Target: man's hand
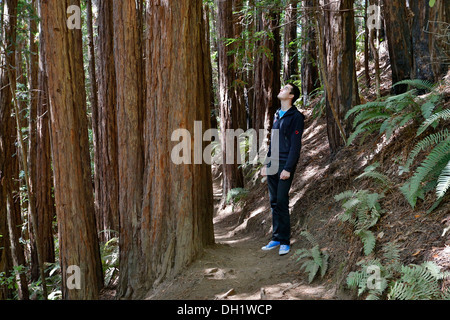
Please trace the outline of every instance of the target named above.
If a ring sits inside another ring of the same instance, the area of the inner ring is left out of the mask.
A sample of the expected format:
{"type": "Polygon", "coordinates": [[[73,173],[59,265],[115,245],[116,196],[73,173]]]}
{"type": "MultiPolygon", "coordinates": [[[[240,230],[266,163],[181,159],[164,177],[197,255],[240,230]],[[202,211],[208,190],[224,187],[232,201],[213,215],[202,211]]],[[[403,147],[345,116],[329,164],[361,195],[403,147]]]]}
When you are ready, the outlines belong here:
{"type": "Polygon", "coordinates": [[[288,180],[290,178],[291,174],[292,173],[285,171],[287,170],[283,170],[281,174],[280,175],[280,180],[288,180]]]}
{"type": "Polygon", "coordinates": [[[261,170],[261,176],[266,177],[267,175],[267,167],[265,166],[263,166],[261,170]]]}

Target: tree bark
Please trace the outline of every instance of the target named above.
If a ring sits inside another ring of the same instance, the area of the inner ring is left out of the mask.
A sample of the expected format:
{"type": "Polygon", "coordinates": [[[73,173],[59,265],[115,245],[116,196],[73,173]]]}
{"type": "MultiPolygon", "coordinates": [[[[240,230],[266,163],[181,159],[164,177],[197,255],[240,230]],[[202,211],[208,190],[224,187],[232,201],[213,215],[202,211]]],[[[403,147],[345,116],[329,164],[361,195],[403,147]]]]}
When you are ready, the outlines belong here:
{"type": "Polygon", "coordinates": [[[117,133],[116,106],[116,82],[114,54],[114,35],[113,12],[113,2],[109,0],[98,0],[98,7],[98,106],[97,110],[93,111],[93,122],[95,165],[95,196],[97,224],[98,231],[101,232],[100,237],[103,241],[109,241],[115,234],[109,230],[119,231],[119,215],[118,156],[117,133]]]}
{"type": "Polygon", "coordinates": [[[233,69],[234,61],[234,56],[229,54],[230,49],[227,47],[224,39],[229,39],[234,38],[233,20],[232,1],[219,1],[218,6],[218,46],[219,66],[220,116],[222,157],[223,181],[222,185],[223,201],[227,198],[229,191],[235,188],[244,188],[243,170],[239,168],[239,163],[238,158],[240,157],[238,139],[229,139],[227,135],[227,130],[235,130],[240,128],[240,112],[239,107],[243,107],[237,101],[234,89],[235,70],[233,69]],[[233,161],[227,161],[227,149],[235,151],[233,161]],[[228,144],[230,142],[234,145],[230,147],[228,144]]]}
{"type": "Polygon", "coordinates": [[[314,8],[314,0],[304,0],[303,3],[302,30],[302,48],[303,54],[301,62],[301,71],[303,103],[307,106],[310,96],[314,90],[320,87],[318,64],[318,57],[316,36],[315,17],[313,12],[314,8]]]}
{"type": "MultiPolygon", "coordinates": [[[[40,168],[33,173],[31,169],[30,173],[36,177],[33,186],[35,202],[35,206],[39,236],[41,240],[41,250],[43,262],[55,263],[55,253],[53,225],[54,218],[56,214],[54,197],[52,191],[54,185],[53,180],[52,164],[51,154],[49,100],[48,96],[47,69],[45,58],[45,37],[42,31],[39,35],[40,50],[38,55],[39,61],[38,82],[37,101],[35,119],[35,128],[36,132],[35,143],[35,148],[30,149],[30,157],[32,157],[31,152],[35,153],[35,168],[40,168]]],[[[38,280],[39,272],[36,243],[32,240],[32,279],[38,280]]]]}
{"type": "Polygon", "coordinates": [[[336,153],[343,145],[350,130],[351,121],[344,125],[344,119],[347,112],[354,106],[358,105],[360,101],[356,76],[355,60],[356,50],[356,40],[354,20],[353,4],[353,0],[346,0],[334,1],[324,0],[323,2],[327,9],[323,11],[323,15],[321,22],[323,33],[323,51],[325,59],[324,66],[327,72],[321,76],[326,77],[327,113],[327,126],[328,138],[332,155],[336,153]]]}
{"type": "Polygon", "coordinates": [[[92,182],[91,178],[88,133],[88,124],[86,114],[86,95],[85,91],[81,31],[76,29],[70,30],[67,25],[67,9],[69,5],[80,6],[80,0],[42,0],[41,13],[42,31],[45,35],[45,57],[48,62],[47,67],[51,119],[52,149],[54,172],[56,209],[58,224],[60,251],[60,259],[62,278],[62,293],[64,299],[86,299],[93,300],[97,299],[102,285],[102,271],[96,227],[92,182]],[[81,278],[79,290],[71,289],[70,272],[69,266],[75,266],[79,268],[81,278]]]}
{"type": "Polygon", "coordinates": [[[285,20],[284,43],[284,53],[283,70],[283,74],[284,82],[295,80],[298,75],[298,66],[299,62],[298,55],[298,47],[295,42],[297,38],[297,15],[298,9],[297,9],[299,1],[297,0],[290,0],[287,7],[285,11],[285,20]]]}
{"type": "Polygon", "coordinates": [[[141,212],[144,162],[143,133],[143,118],[142,91],[138,74],[142,72],[140,60],[142,56],[138,46],[140,33],[138,29],[137,10],[134,0],[127,0],[123,1],[115,1],[113,9],[114,27],[114,50],[116,81],[116,106],[118,137],[119,204],[120,234],[120,279],[118,297],[126,299],[136,295],[140,286],[140,271],[139,267],[142,263],[144,252],[140,250],[140,243],[141,239],[138,232],[141,222],[141,212]]]}
{"type": "MultiPolygon", "coordinates": [[[[412,44],[410,27],[407,8],[405,0],[383,0],[384,8],[384,13],[386,24],[386,34],[388,42],[389,53],[392,72],[392,80],[393,84],[406,79],[411,79],[413,73],[412,44]]],[[[393,93],[397,94],[406,92],[408,85],[400,85],[393,87],[393,93]]]]}
{"type": "Polygon", "coordinates": [[[204,131],[210,127],[210,94],[205,40],[201,1],[181,0],[170,4],[164,1],[154,1],[149,4],[147,19],[148,33],[146,40],[147,54],[146,66],[147,90],[145,109],[145,126],[140,125],[143,121],[134,99],[139,96],[138,87],[139,83],[132,81],[139,70],[137,49],[128,46],[136,43],[137,25],[133,24],[135,13],[134,1],[115,2],[115,48],[116,66],[120,66],[121,72],[116,68],[118,107],[118,130],[128,141],[119,138],[120,202],[120,264],[119,299],[144,298],[155,285],[177,274],[200,253],[203,247],[214,242],[212,219],[213,209],[211,175],[210,167],[203,164],[174,164],[170,157],[172,144],[166,136],[179,128],[194,133],[194,121],[201,121],[204,131]],[[121,28],[124,24],[130,26],[128,34],[121,28]],[[124,84],[128,86],[126,91],[121,89],[124,84]],[[123,98],[123,93],[131,94],[123,98]],[[140,127],[143,131],[133,130],[140,127]]]}
{"type": "MultiPolygon", "coordinates": [[[[5,2],[3,10],[2,22],[4,42],[1,46],[2,56],[1,80],[0,103],[0,112],[2,120],[2,131],[0,135],[0,146],[2,146],[3,162],[2,167],[0,167],[0,183],[2,186],[2,213],[7,222],[8,227],[2,235],[9,233],[10,246],[12,262],[13,267],[25,266],[25,261],[24,248],[20,242],[21,232],[20,227],[22,224],[20,198],[19,157],[23,157],[25,153],[20,154],[20,150],[16,146],[19,130],[21,130],[20,123],[20,116],[17,105],[14,107],[13,101],[17,103],[16,96],[16,48],[17,32],[16,28],[17,24],[17,0],[9,0],[5,2]],[[14,117],[12,116],[13,108],[14,108],[14,117]]],[[[25,274],[20,274],[16,273],[17,286],[19,299],[26,300],[29,298],[29,293],[25,274]]]]}

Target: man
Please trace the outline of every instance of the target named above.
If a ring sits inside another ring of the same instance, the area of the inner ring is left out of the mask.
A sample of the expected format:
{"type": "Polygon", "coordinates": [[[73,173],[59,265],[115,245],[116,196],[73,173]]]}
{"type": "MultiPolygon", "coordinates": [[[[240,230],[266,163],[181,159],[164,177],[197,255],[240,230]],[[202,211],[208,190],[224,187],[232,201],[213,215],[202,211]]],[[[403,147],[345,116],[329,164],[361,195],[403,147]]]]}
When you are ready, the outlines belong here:
{"type": "Polygon", "coordinates": [[[299,160],[302,143],[302,137],[304,129],[304,115],[293,105],[300,96],[300,91],[298,87],[292,84],[288,84],[280,90],[278,98],[281,102],[281,108],[276,112],[272,132],[272,139],[268,154],[270,162],[262,171],[262,176],[267,176],[269,191],[270,202],[272,211],[273,225],[273,233],[271,242],[261,249],[267,251],[279,247],[279,255],[287,255],[290,251],[290,242],[291,232],[289,208],[289,192],[291,187],[297,164],[299,160]],[[278,147],[279,152],[275,152],[278,147]]]}

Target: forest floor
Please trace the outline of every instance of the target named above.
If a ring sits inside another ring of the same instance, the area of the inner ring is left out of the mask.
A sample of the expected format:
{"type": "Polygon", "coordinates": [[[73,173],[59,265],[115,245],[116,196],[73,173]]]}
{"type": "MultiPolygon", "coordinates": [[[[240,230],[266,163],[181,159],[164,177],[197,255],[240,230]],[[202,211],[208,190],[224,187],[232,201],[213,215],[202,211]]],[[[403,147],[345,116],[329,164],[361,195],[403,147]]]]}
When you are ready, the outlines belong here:
{"type": "MultiPolygon", "coordinates": [[[[245,187],[248,193],[241,203],[223,207],[220,202],[221,196],[220,184],[221,178],[219,168],[214,169],[214,187],[216,206],[214,221],[215,225],[216,244],[204,250],[203,254],[174,279],[166,281],[149,293],[148,300],[210,300],[219,299],[260,300],[293,300],[358,299],[356,293],[348,290],[346,280],[349,272],[359,270],[358,262],[375,257],[382,253],[383,246],[388,243],[396,243],[400,248],[400,257],[404,264],[419,264],[425,261],[434,261],[445,271],[450,271],[450,231],[444,236],[443,230],[450,225],[450,203],[448,194],[442,204],[430,214],[426,213],[434,202],[434,194],[430,193],[413,210],[397,187],[389,191],[380,203],[385,212],[373,230],[377,237],[375,251],[368,257],[364,256],[361,240],[354,235],[352,228],[338,219],[343,210],[340,204],[334,200],[334,196],[344,191],[366,189],[377,193],[377,186],[370,180],[354,180],[368,166],[377,161],[380,165],[379,170],[387,175],[400,187],[409,176],[399,176],[398,171],[415,144],[416,129],[407,126],[397,131],[389,141],[372,136],[367,138],[366,143],[343,148],[334,156],[330,154],[327,136],[326,121],[324,117],[312,118],[312,109],[302,110],[307,119],[301,156],[291,191],[290,205],[292,232],[292,249],[289,255],[280,257],[277,250],[264,253],[261,249],[270,239],[272,225],[267,186],[259,174],[247,178],[245,187]],[[329,254],[329,264],[327,272],[323,278],[318,277],[310,284],[305,273],[301,269],[301,263],[295,260],[295,251],[301,248],[311,248],[311,244],[300,234],[307,229],[318,241],[321,249],[329,254]]],[[[383,95],[389,94],[390,82],[384,80],[381,89],[383,95]]],[[[374,100],[373,92],[363,91],[362,99],[368,101],[374,100]]],[[[450,107],[450,91],[445,94],[446,107],[450,107]]],[[[387,79],[389,70],[385,67],[382,74],[382,79],[387,79]]],[[[418,157],[416,165],[423,161],[423,155],[418,157]]]]}

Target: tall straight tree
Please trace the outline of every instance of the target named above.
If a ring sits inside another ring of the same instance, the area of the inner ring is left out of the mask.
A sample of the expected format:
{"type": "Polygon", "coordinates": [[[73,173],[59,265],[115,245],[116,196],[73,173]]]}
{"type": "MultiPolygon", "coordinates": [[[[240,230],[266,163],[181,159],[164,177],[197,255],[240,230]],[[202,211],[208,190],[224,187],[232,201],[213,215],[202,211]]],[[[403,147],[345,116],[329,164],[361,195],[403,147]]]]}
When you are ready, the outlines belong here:
{"type": "MultiPolygon", "coordinates": [[[[7,0],[4,5],[2,18],[2,32],[4,40],[1,45],[2,61],[1,76],[0,83],[1,87],[0,94],[0,111],[2,127],[0,135],[0,145],[2,149],[3,159],[3,164],[0,168],[0,182],[2,190],[0,194],[2,197],[0,205],[3,207],[0,211],[1,214],[6,214],[6,218],[9,227],[6,231],[9,235],[12,263],[14,267],[25,265],[25,258],[23,245],[20,243],[21,231],[20,227],[22,223],[20,197],[18,196],[20,188],[19,169],[19,157],[22,161],[27,152],[22,149],[24,145],[20,143],[20,149],[17,147],[18,143],[18,133],[21,132],[21,121],[20,116],[17,111],[19,107],[16,96],[17,78],[21,73],[16,71],[17,65],[17,58],[21,53],[16,56],[17,50],[17,12],[18,0],[7,0]]],[[[16,274],[19,299],[28,299],[29,293],[25,274],[16,274]]]]}
{"type": "Polygon", "coordinates": [[[219,84],[220,126],[222,135],[221,140],[223,164],[223,183],[222,187],[223,193],[223,199],[226,199],[230,190],[244,187],[244,182],[242,170],[239,166],[238,157],[240,157],[238,139],[236,138],[232,139],[227,134],[227,130],[234,130],[239,129],[240,110],[238,109],[243,105],[238,103],[234,89],[235,71],[233,67],[234,63],[234,57],[230,52],[230,48],[225,40],[234,38],[233,17],[233,1],[218,1],[218,18],[217,26],[218,38],[219,74],[219,84]],[[232,160],[229,153],[227,159],[227,153],[234,151],[232,160]]]}
{"type": "Polygon", "coordinates": [[[293,80],[293,76],[297,76],[298,72],[298,66],[299,62],[298,55],[298,47],[296,42],[297,36],[297,26],[298,0],[289,0],[288,4],[285,11],[285,20],[284,43],[283,78],[285,82],[293,80]]]}
{"type": "Polygon", "coordinates": [[[256,15],[257,22],[256,30],[263,35],[256,45],[254,94],[253,108],[252,112],[253,128],[257,130],[265,129],[270,130],[276,110],[281,106],[277,97],[281,88],[281,80],[280,76],[281,70],[281,40],[279,24],[280,20],[280,8],[275,4],[269,4],[269,8],[264,8],[258,7],[256,15]]]}
{"type": "Polygon", "coordinates": [[[90,170],[90,159],[88,137],[88,126],[86,110],[85,76],[83,66],[82,37],[80,29],[69,29],[67,22],[67,12],[70,5],[80,6],[80,0],[42,0],[41,11],[42,31],[45,35],[45,57],[48,62],[47,67],[51,122],[53,166],[54,170],[56,213],[57,213],[60,249],[60,259],[62,278],[62,293],[64,299],[97,299],[103,282],[99,246],[96,228],[93,192],[90,170]],[[76,271],[81,278],[78,283],[79,289],[71,290],[73,284],[67,279],[76,271]]]}
{"type": "MultiPolygon", "coordinates": [[[[412,49],[411,30],[409,22],[406,18],[408,15],[406,3],[406,0],[383,0],[386,31],[392,74],[392,80],[393,84],[406,79],[411,79],[413,72],[413,62],[412,49]]],[[[395,94],[406,92],[408,85],[400,85],[394,87],[393,90],[395,94]]],[[[426,5],[423,1],[421,5],[426,5]]]]}
{"type": "Polygon", "coordinates": [[[321,41],[321,63],[322,76],[324,80],[327,99],[327,130],[329,143],[332,154],[336,153],[340,147],[344,144],[350,124],[345,129],[343,123],[347,112],[353,107],[360,103],[356,73],[355,63],[356,49],[356,41],[353,6],[353,0],[341,0],[337,1],[323,0],[323,4],[324,8],[322,17],[319,21],[319,41],[321,41]]]}
{"type": "MultiPolygon", "coordinates": [[[[172,149],[175,145],[166,137],[180,128],[194,134],[194,121],[200,121],[204,131],[210,127],[210,96],[206,44],[202,12],[202,2],[197,0],[182,0],[171,3],[162,0],[149,2],[147,19],[148,33],[145,44],[147,56],[146,65],[147,91],[145,107],[145,119],[139,116],[141,111],[137,106],[139,84],[136,75],[139,71],[137,42],[136,8],[133,0],[114,2],[115,42],[115,62],[122,70],[116,69],[118,111],[118,126],[121,136],[127,137],[127,141],[119,139],[120,201],[120,276],[118,298],[144,298],[155,284],[180,272],[205,246],[214,242],[212,219],[213,210],[211,176],[210,166],[203,164],[186,164],[176,165],[171,158],[172,149]],[[123,25],[127,25],[126,30],[121,29],[123,25]]],[[[203,150],[201,144],[188,147],[189,154],[203,150]]],[[[201,138],[204,132],[199,132],[201,138]]]]}
{"type": "Polygon", "coordinates": [[[302,48],[301,71],[301,77],[303,101],[305,105],[309,102],[309,97],[315,89],[316,89],[320,86],[318,66],[318,61],[315,20],[314,10],[317,10],[313,7],[314,1],[312,0],[303,0],[303,9],[301,23],[302,21],[302,48]]]}
{"type": "Polygon", "coordinates": [[[150,30],[147,41],[147,77],[148,81],[147,88],[146,114],[148,124],[145,131],[146,142],[145,147],[146,164],[143,203],[143,229],[150,230],[149,241],[145,243],[151,273],[148,277],[157,283],[166,277],[170,277],[178,273],[199,254],[204,247],[214,243],[213,226],[212,222],[213,212],[211,167],[202,161],[195,161],[204,149],[198,139],[210,126],[209,115],[210,97],[207,58],[204,21],[202,17],[202,0],[181,0],[169,3],[163,0],[157,0],[150,3],[147,25],[150,30]],[[203,124],[202,129],[191,148],[194,164],[176,165],[168,156],[175,144],[161,138],[180,129],[184,129],[194,134],[194,121],[203,124]]]}
{"type": "MultiPolygon", "coordinates": [[[[39,38],[39,60],[38,83],[37,101],[35,119],[36,134],[35,141],[36,146],[29,151],[35,153],[35,169],[35,181],[33,187],[35,199],[37,221],[39,236],[41,240],[41,249],[43,261],[52,263],[55,262],[55,249],[53,235],[53,222],[56,214],[55,207],[55,202],[52,191],[54,186],[51,154],[49,100],[48,96],[47,69],[45,57],[45,40],[44,33],[40,31],[39,38]]],[[[37,280],[38,274],[38,267],[37,248],[32,251],[32,278],[37,280]]],[[[30,174],[33,174],[31,168],[34,164],[30,163],[30,174]]],[[[34,240],[31,246],[35,246],[34,240]]]]}
{"type": "Polygon", "coordinates": [[[138,74],[142,72],[141,67],[142,52],[140,52],[138,44],[140,35],[138,28],[138,16],[135,0],[113,1],[114,37],[114,55],[116,86],[116,108],[118,136],[119,203],[120,235],[120,279],[118,297],[123,298],[130,298],[142,293],[142,287],[148,289],[148,283],[142,283],[141,274],[142,258],[146,254],[141,245],[141,241],[145,241],[139,233],[142,220],[141,216],[144,163],[143,128],[143,109],[142,98],[143,92],[138,74]]]}
{"type": "Polygon", "coordinates": [[[113,1],[109,0],[98,0],[98,70],[97,74],[98,84],[98,106],[97,110],[93,110],[93,128],[95,156],[95,198],[98,230],[101,231],[101,239],[108,241],[112,236],[111,230],[119,231],[119,215],[118,156],[117,133],[116,106],[116,85],[115,68],[114,51],[113,1]]]}

